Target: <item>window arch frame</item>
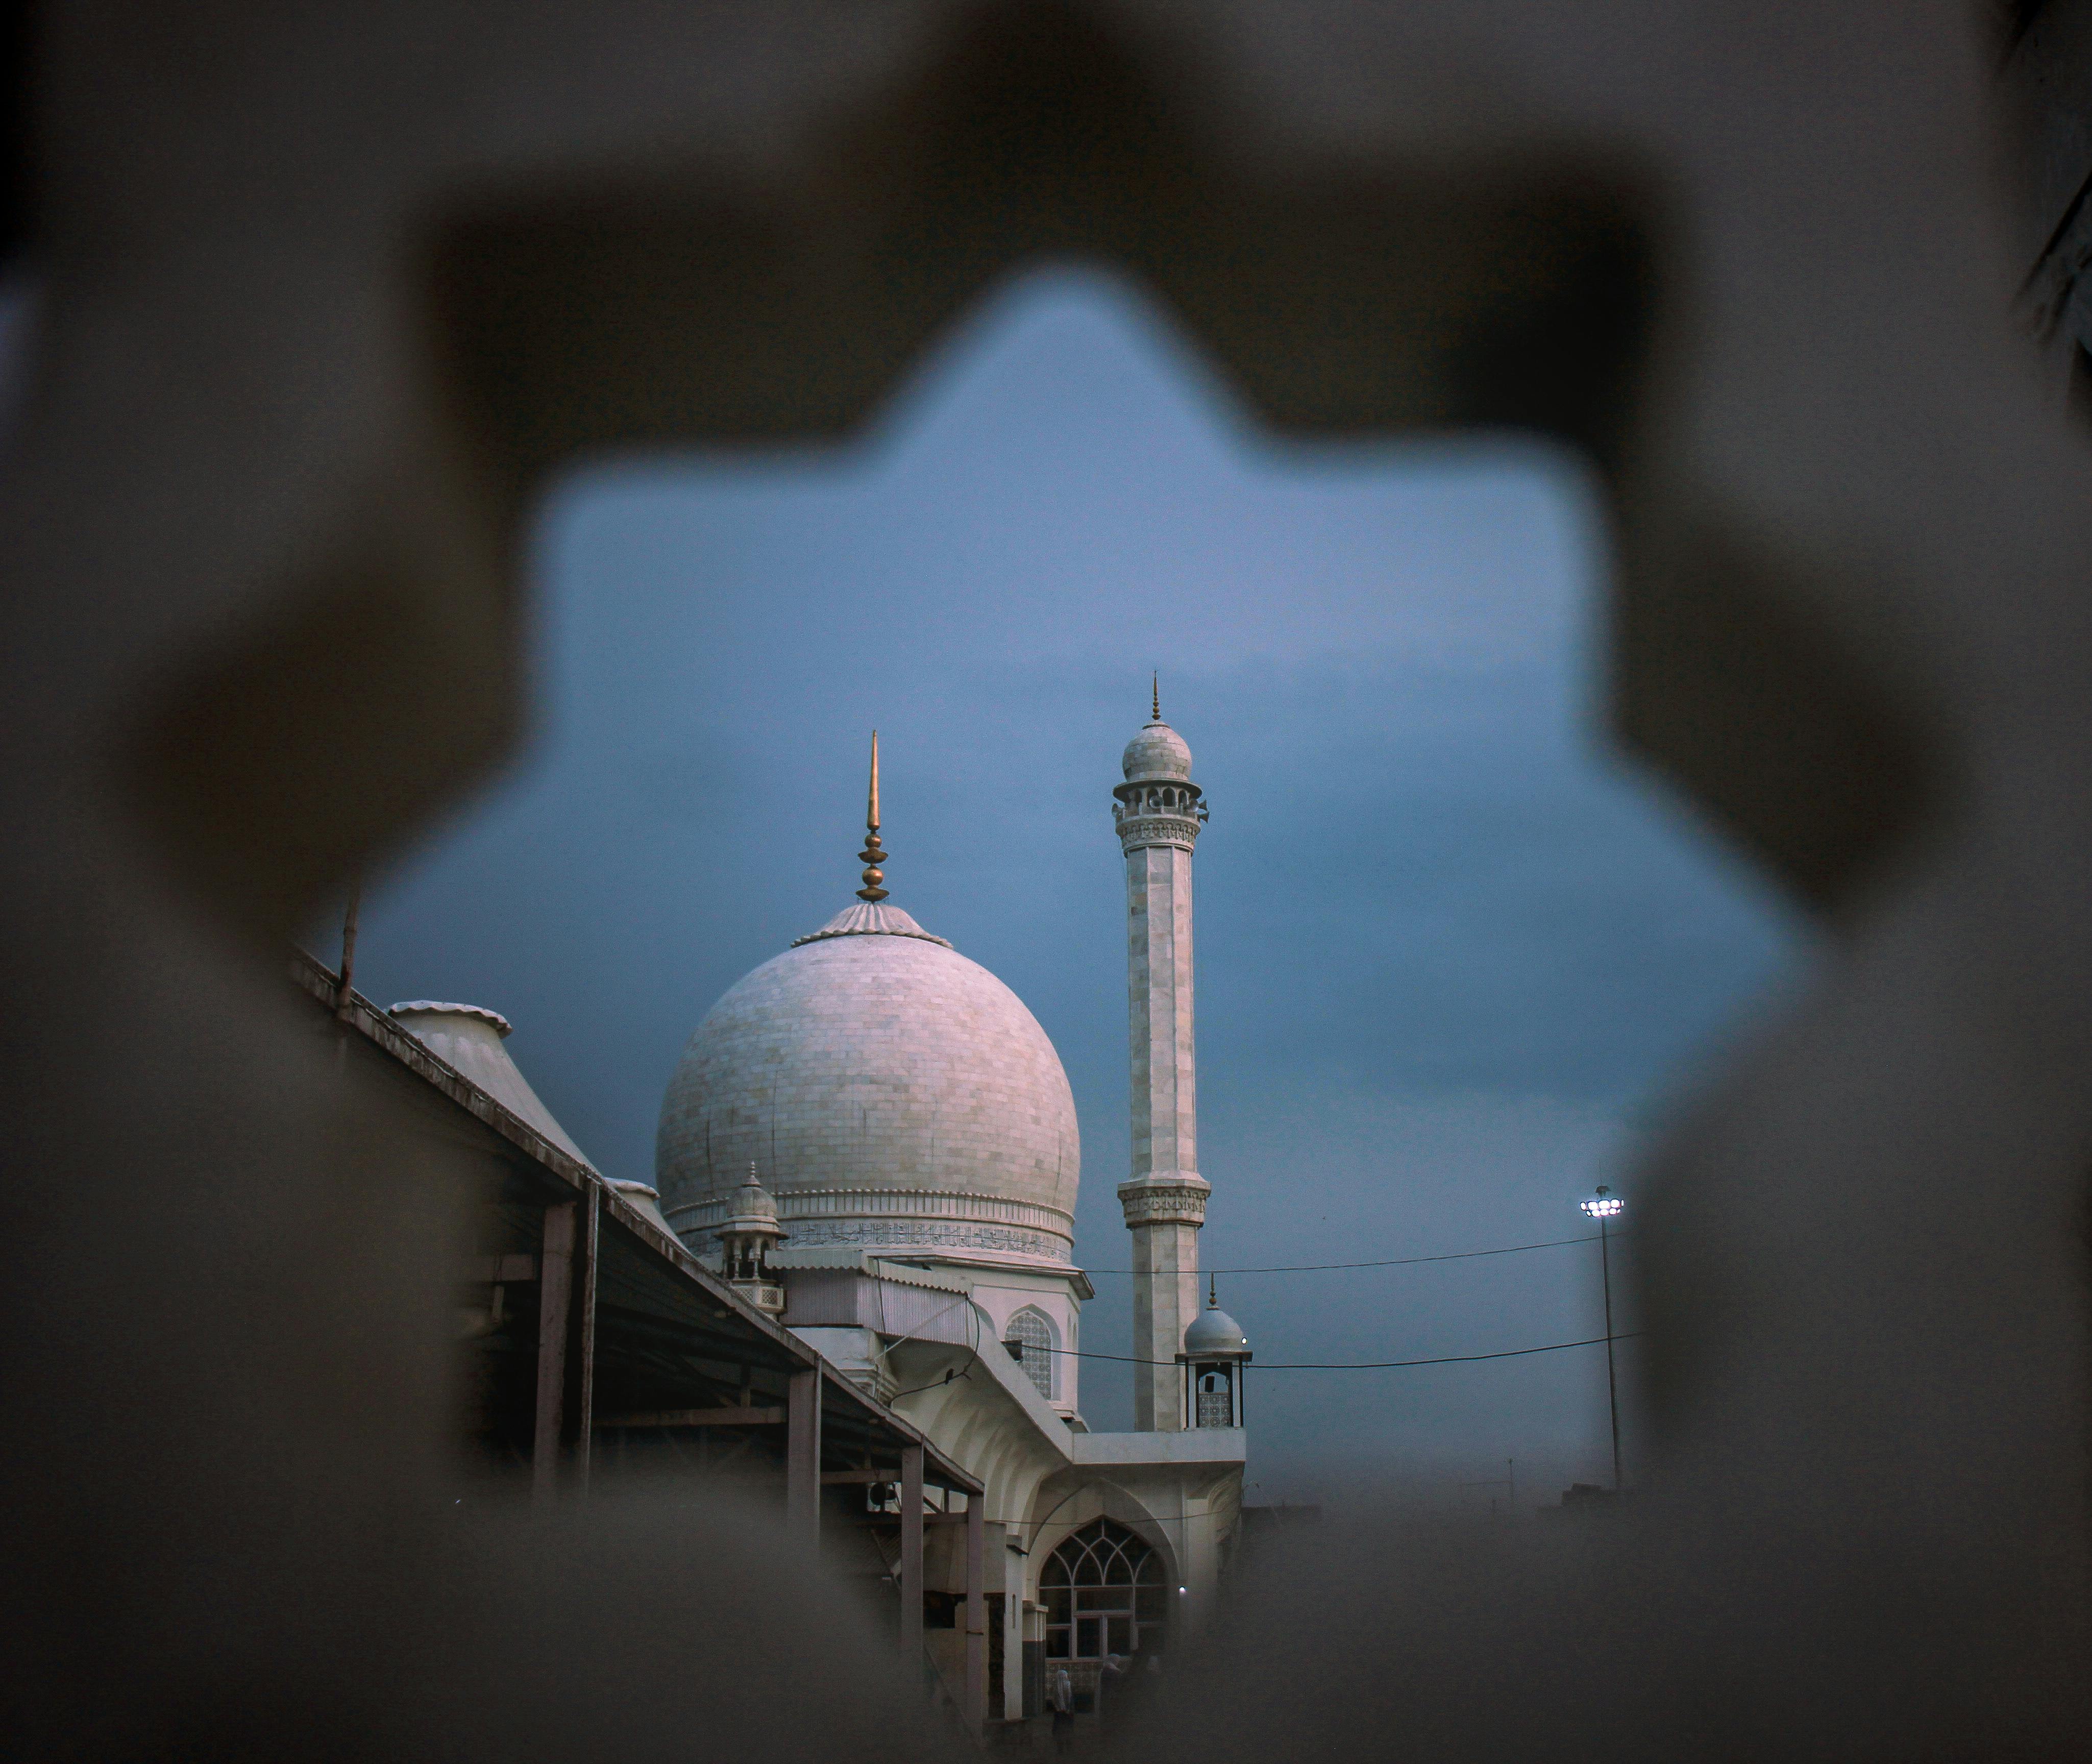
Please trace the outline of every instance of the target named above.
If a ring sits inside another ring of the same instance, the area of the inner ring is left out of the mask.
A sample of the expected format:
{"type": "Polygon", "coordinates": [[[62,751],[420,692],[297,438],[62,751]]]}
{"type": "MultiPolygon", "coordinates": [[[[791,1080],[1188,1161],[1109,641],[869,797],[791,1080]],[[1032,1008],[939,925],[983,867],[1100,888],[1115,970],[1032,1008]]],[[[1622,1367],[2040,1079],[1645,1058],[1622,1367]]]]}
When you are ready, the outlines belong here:
{"type": "Polygon", "coordinates": [[[1011,1314],[1001,1329],[1004,1342],[1021,1341],[1026,1351],[1018,1363],[1045,1402],[1051,1403],[1057,1400],[1061,1384],[1057,1351],[1061,1344],[1061,1332],[1050,1315],[1037,1304],[1027,1304],[1011,1314]],[[1035,1321],[1045,1338],[1036,1342],[1018,1333],[1022,1324],[1035,1321]],[[1035,1367],[1033,1356],[1035,1351],[1039,1356],[1035,1367]]]}
{"type": "Polygon", "coordinates": [[[1130,1658],[1146,1647],[1160,1653],[1166,1642],[1172,1604],[1171,1568],[1164,1550],[1122,1523],[1101,1515],[1072,1531],[1049,1554],[1040,1570],[1038,1597],[1044,1612],[1045,1658],[1050,1662],[1101,1661],[1108,1653],[1130,1658]]]}

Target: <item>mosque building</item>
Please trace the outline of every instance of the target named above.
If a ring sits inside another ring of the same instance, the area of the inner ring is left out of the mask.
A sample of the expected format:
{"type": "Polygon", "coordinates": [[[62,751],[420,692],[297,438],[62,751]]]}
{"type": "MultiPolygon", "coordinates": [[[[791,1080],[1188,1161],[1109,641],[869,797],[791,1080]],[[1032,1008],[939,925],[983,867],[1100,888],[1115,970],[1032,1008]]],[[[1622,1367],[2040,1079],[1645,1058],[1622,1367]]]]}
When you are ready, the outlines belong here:
{"type": "Polygon", "coordinates": [[[1093,1429],[1081,1409],[1081,1314],[1094,1289],[1073,1255],[1081,1148],[1073,1097],[1058,1055],[1036,1019],[1004,983],[888,900],[874,735],[863,879],[854,902],[732,986],[691,1035],[666,1092],[656,1146],[661,1210],[682,1243],[985,1486],[990,1714],[1009,1719],[1036,1713],[1046,1673],[1063,1664],[1086,1699],[1114,1655],[1123,1671],[1143,1670],[1208,1609],[1240,1520],[1244,1457],[1243,1331],[1199,1289],[1198,1242],[1210,1187],[1197,1171],[1191,867],[1207,811],[1186,743],[1159,716],[1126,748],[1112,809],[1127,869],[1132,1167],[1117,1191],[1131,1241],[1135,1389],[1131,1431],[1093,1429]]]}

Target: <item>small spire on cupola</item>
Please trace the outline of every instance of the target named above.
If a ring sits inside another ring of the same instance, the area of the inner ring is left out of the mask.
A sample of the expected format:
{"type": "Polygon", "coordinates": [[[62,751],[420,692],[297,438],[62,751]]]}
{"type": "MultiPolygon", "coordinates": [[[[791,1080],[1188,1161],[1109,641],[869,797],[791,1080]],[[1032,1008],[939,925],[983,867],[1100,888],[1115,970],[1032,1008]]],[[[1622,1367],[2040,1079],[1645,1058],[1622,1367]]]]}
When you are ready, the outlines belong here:
{"type": "Polygon", "coordinates": [[[1159,703],[1159,670],[1156,670],[1152,677],[1152,724],[1161,724],[1159,703]]]}
{"type": "Polygon", "coordinates": [[[871,737],[866,845],[858,856],[867,867],[863,873],[864,886],[856,892],[858,898],[874,904],[888,897],[888,892],[884,888],[882,867],[888,855],[882,850],[880,835],[879,764],[877,731],[874,729],[871,737]]]}

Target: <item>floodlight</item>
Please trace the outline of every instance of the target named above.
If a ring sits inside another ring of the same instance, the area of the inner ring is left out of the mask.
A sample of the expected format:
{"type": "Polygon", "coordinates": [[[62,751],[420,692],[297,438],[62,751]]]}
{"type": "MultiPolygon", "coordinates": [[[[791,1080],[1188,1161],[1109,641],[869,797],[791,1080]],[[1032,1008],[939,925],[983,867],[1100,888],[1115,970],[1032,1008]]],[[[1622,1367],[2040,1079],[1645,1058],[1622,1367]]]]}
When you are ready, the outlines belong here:
{"type": "Polygon", "coordinates": [[[1598,1186],[1592,1197],[1579,1203],[1581,1210],[1599,1222],[1604,1296],[1608,1391],[1612,1435],[1614,1491],[1621,1489],[1619,1409],[1614,1351],[1614,1335],[1610,1295],[1609,1221],[1623,1212],[1623,1201],[1603,1184],[1598,1186]]]}

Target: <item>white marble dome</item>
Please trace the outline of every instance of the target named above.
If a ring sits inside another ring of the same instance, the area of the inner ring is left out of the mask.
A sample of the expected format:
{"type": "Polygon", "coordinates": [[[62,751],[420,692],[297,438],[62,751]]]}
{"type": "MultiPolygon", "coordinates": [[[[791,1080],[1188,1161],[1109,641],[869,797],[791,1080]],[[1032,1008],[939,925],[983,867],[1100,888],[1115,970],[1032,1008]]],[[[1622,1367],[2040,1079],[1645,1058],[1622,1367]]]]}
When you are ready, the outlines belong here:
{"type": "Polygon", "coordinates": [[[854,906],[743,978],[716,1003],[688,1041],[665,1094],[657,1139],[656,1182],[671,1225],[694,1250],[708,1252],[752,1161],[774,1199],[792,1251],[832,1245],[906,1250],[962,1260],[1067,1265],[1081,1157],[1070,1087],[1052,1044],[1024,1004],[994,975],[919,927],[906,913],[884,904],[854,906]]]}
{"type": "Polygon", "coordinates": [[[1142,729],[1127,746],[1122,758],[1123,775],[1127,782],[1189,780],[1192,759],[1186,743],[1167,724],[1156,721],[1142,729]]]}
{"type": "Polygon", "coordinates": [[[1183,1349],[1190,1358],[1247,1356],[1250,1349],[1244,1332],[1229,1314],[1220,1309],[1216,1303],[1210,1304],[1186,1330],[1183,1349]]]}

